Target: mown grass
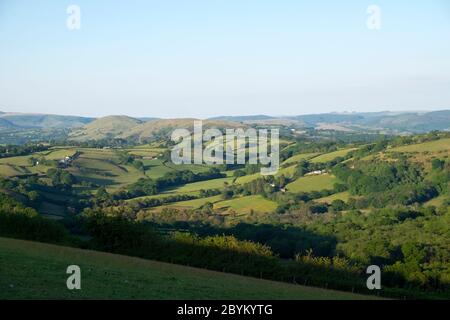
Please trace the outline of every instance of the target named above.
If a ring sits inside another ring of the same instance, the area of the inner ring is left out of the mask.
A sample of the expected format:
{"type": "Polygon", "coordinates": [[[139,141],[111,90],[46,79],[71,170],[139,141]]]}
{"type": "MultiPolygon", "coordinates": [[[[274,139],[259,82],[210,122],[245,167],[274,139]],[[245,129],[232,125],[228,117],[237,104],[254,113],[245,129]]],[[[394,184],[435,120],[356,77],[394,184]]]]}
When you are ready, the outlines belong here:
{"type": "Polygon", "coordinates": [[[450,150],[450,138],[446,139],[441,139],[434,141],[427,142],[419,144],[408,145],[395,148],[389,149],[390,152],[406,152],[410,153],[415,152],[440,152],[446,150],[450,150]]]}
{"type": "MultiPolygon", "coordinates": [[[[241,184],[242,185],[248,183],[257,179],[262,178],[261,172],[257,172],[257,173],[240,177],[236,179],[235,183],[237,184],[241,184]]],[[[292,165],[285,168],[280,168],[276,174],[274,175],[277,177],[284,175],[286,177],[292,177],[294,174],[296,170],[296,166],[292,163],[292,165]]]]}
{"type": "Polygon", "coordinates": [[[23,172],[19,171],[15,166],[8,164],[0,164],[0,176],[8,177],[12,177],[17,176],[23,174],[23,172]]]}
{"type": "Polygon", "coordinates": [[[324,175],[308,176],[299,178],[293,182],[287,185],[288,192],[295,192],[293,193],[302,192],[318,191],[325,190],[330,190],[334,188],[334,184],[338,181],[334,176],[327,174],[322,174],[324,175]]]}
{"type": "Polygon", "coordinates": [[[56,148],[49,151],[48,151],[36,153],[34,156],[35,157],[39,155],[43,157],[48,160],[59,160],[63,159],[68,156],[70,157],[74,155],[77,151],[77,149],[67,148],[56,148]]]}
{"type": "Polygon", "coordinates": [[[0,238],[0,299],[343,299],[372,299],[371,297],[342,292],[257,279],[228,274],[117,255],[12,239],[0,238]],[[67,275],[66,270],[69,265],[78,265],[81,269],[81,290],[68,290],[66,286],[67,275]]]}
{"type": "Polygon", "coordinates": [[[297,163],[301,161],[302,160],[307,160],[315,157],[319,154],[317,153],[307,153],[303,154],[298,154],[291,157],[287,159],[283,162],[283,164],[292,163],[297,163]]]}
{"type": "Polygon", "coordinates": [[[178,202],[171,204],[165,206],[170,207],[179,207],[190,208],[195,209],[200,207],[207,203],[214,203],[218,202],[222,200],[222,195],[218,195],[210,197],[209,197],[191,200],[178,202]]]}
{"type": "Polygon", "coordinates": [[[143,160],[143,164],[144,164],[147,177],[154,179],[157,179],[162,177],[166,174],[175,170],[167,166],[165,166],[163,161],[159,159],[155,159],[153,160],[143,160]]]}
{"type": "Polygon", "coordinates": [[[349,149],[344,149],[328,153],[324,154],[321,155],[311,159],[311,162],[314,163],[321,163],[328,162],[334,160],[339,157],[344,157],[350,152],[356,150],[356,148],[347,148],[349,149]]]}
{"type": "Polygon", "coordinates": [[[209,197],[185,201],[175,202],[150,209],[153,211],[160,211],[165,208],[184,209],[197,209],[206,204],[207,203],[212,203],[214,209],[218,212],[226,213],[232,211],[238,214],[247,214],[253,211],[261,213],[272,212],[277,208],[277,203],[267,199],[259,195],[239,197],[227,200],[223,200],[222,195],[218,195],[209,197]]]}
{"type": "Polygon", "coordinates": [[[345,202],[347,202],[350,197],[350,193],[347,191],[345,192],[337,193],[330,196],[321,198],[316,200],[317,202],[331,204],[333,201],[337,200],[341,200],[345,202]]]}
{"type": "Polygon", "coordinates": [[[31,166],[30,162],[29,161],[30,156],[15,156],[17,157],[12,157],[0,159],[0,164],[6,165],[23,166],[31,166]]]}
{"type": "Polygon", "coordinates": [[[220,189],[224,187],[224,183],[229,183],[230,185],[233,181],[233,177],[227,177],[223,178],[215,179],[204,181],[196,182],[184,185],[180,187],[170,189],[163,193],[168,194],[188,193],[190,192],[203,190],[216,189],[220,189]]]}
{"type": "Polygon", "coordinates": [[[277,203],[268,199],[267,199],[260,195],[254,195],[248,196],[235,198],[229,200],[221,201],[214,203],[214,209],[222,211],[227,211],[232,210],[239,214],[247,214],[252,211],[265,213],[266,212],[273,212],[277,207],[277,203]]]}

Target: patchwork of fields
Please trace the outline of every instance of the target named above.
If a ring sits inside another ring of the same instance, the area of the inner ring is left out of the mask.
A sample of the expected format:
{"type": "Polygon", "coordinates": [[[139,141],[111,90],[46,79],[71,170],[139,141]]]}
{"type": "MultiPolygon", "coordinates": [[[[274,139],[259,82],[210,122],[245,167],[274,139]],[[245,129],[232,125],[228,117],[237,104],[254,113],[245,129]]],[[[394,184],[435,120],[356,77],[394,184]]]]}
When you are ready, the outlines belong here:
{"type": "Polygon", "coordinates": [[[268,199],[267,199],[260,195],[248,196],[239,197],[227,200],[224,200],[222,195],[215,196],[185,201],[176,202],[164,205],[151,209],[153,211],[160,211],[165,208],[170,208],[180,210],[198,209],[209,203],[212,204],[214,210],[219,214],[226,214],[235,213],[241,215],[248,214],[252,212],[263,213],[269,213],[274,211],[277,207],[277,203],[268,199]]]}
{"type": "MultiPolygon", "coordinates": [[[[2,179],[1,191],[50,219],[61,220],[68,226],[76,223],[75,216],[87,208],[113,216],[117,214],[134,221],[149,220],[162,235],[175,230],[183,235],[207,227],[209,231],[228,227],[235,237],[241,231],[249,240],[268,245],[280,259],[301,259],[305,253],[314,252],[319,259],[330,256],[338,248],[347,257],[369,261],[372,257],[369,252],[374,226],[370,224],[371,214],[388,215],[395,211],[395,233],[386,227],[377,229],[388,239],[402,239],[398,244],[401,251],[408,243],[401,228],[409,228],[416,239],[423,232],[429,232],[421,241],[428,244],[431,226],[439,226],[434,249],[439,250],[445,241],[445,224],[433,221],[444,221],[448,203],[450,138],[392,148],[385,146],[398,145],[397,140],[364,145],[350,158],[356,144],[314,145],[297,146],[306,152],[294,155],[284,161],[275,177],[263,179],[259,171],[253,174],[255,166],[219,167],[222,171],[210,170],[212,166],[192,165],[175,165],[167,160],[167,149],[154,144],[125,148],[56,147],[29,155],[0,159],[0,176],[13,179],[2,179]],[[339,158],[347,158],[345,166],[329,163],[339,158]],[[357,250],[359,243],[369,243],[364,250],[357,250]],[[337,150],[331,152],[313,152],[313,150],[337,150]],[[348,220],[346,216],[362,218],[348,220]],[[340,239],[349,239],[347,244],[340,239]],[[333,201],[342,200],[345,204],[333,201]]],[[[8,276],[0,278],[0,297],[31,298],[40,290],[39,297],[56,298],[217,298],[334,298],[354,298],[358,296],[316,289],[262,281],[155,262],[99,253],[0,238],[0,273],[8,276]],[[85,271],[83,293],[68,292],[60,282],[65,276],[64,265],[78,262],[85,271]],[[31,284],[25,283],[31,272],[34,276],[31,284]]],[[[439,260],[447,251],[437,251],[432,272],[446,265],[439,260]]],[[[427,277],[428,264],[419,272],[421,277],[427,277]]],[[[420,137],[408,137],[406,141],[425,141],[420,137]]]]}
{"type": "MultiPolygon", "coordinates": [[[[188,170],[197,173],[208,171],[210,167],[198,165],[176,165],[165,161],[161,158],[167,149],[154,144],[149,144],[126,149],[101,149],[70,147],[56,147],[44,152],[38,152],[32,155],[7,158],[0,159],[0,175],[7,177],[37,175],[45,179],[46,173],[52,166],[47,162],[52,161],[56,162],[67,157],[76,156],[67,170],[75,176],[80,184],[73,187],[94,192],[100,186],[104,186],[110,193],[125,188],[141,178],[159,179],[169,172],[188,170]],[[121,164],[121,154],[127,154],[138,158],[143,164],[143,170],[139,170],[131,164],[121,164]]],[[[164,205],[158,208],[196,209],[208,203],[213,203],[215,211],[224,212],[234,211],[239,214],[245,214],[251,211],[260,212],[270,212],[276,209],[277,204],[260,196],[240,197],[224,201],[221,196],[215,196],[186,201],[182,201],[164,205]]],[[[234,171],[226,171],[226,177],[212,180],[195,182],[171,188],[164,190],[158,195],[135,198],[127,201],[139,201],[143,199],[163,199],[176,195],[188,195],[198,197],[201,190],[223,189],[227,185],[243,185],[262,177],[260,172],[236,178],[233,175],[234,171]]],[[[276,175],[292,178],[296,171],[296,164],[304,159],[316,164],[331,161],[339,157],[343,157],[357,148],[347,148],[327,153],[309,153],[297,154],[285,160],[276,175]]],[[[287,192],[292,193],[332,190],[337,180],[332,174],[322,174],[297,178],[286,186],[287,192]]],[[[401,152],[426,154],[431,159],[434,154],[440,154],[444,152],[450,152],[450,138],[390,149],[389,152],[401,152]]],[[[39,209],[40,212],[53,219],[59,219],[67,213],[64,204],[68,199],[59,194],[53,194],[48,190],[39,209]]],[[[344,192],[317,200],[328,204],[337,199],[347,201],[350,196],[348,192],[344,192]]],[[[438,205],[443,202],[437,198],[428,203],[438,205]]],[[[365,158],[372,159],[378,155],[373,155],[365,158]]]]}

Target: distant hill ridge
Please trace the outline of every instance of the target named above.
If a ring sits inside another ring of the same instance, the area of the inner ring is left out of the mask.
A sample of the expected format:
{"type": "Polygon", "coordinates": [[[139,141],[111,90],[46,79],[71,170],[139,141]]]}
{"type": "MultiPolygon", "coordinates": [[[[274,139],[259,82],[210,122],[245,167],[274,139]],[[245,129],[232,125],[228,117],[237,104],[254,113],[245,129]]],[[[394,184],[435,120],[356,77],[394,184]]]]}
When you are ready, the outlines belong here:
{"type": "Polygon", "coordinates": [[[140,120],[126,116],[108,116],[101,118],[97,119],[89,123],[80,129],[75,131],[70,134],[70,138],[74,140],[95,140],[109,138],[114,138],[138,126],[144,122],[140,120]]]}
{"type": "Polygon", "coordinates": [[[0,129],[8,128],[12,128],[16,126],[15,125],[9,121],[5,119],[0,118],[0,129]]]}
{"type": "Polygon", "coordinates": [[[12,113],[8,113],[2,112],[0,115],[0,119],[7,120],[15,126],[25,128],[42,128],[46,129],[67,128],[75,128],[80,127],[94,120],[93,118],[77,116],[50,115],[44,114],[30,114],[12,113]]]}
{"type": "MultiPolygon", "coordinates": [[[[244,128],[251,125],[266,126],[284,126],[299,129],[311,128],[323,130],[393,133],[409,133],[413,134],[427,132],[435,130],[450,130],[450,110],[427,112],[392,112],[388,111],[374,112],[331,113],[290,116],[249,115],[241,116],[226,116],[214,117],[202,121],[205,128],[244,128]]],[[[70,139],[83,141],[110,138],[137,139],[140,141],[152,138],[156,136],[166,136],[172,130],[178,128],[191,128],[195,119],[191,118],[163,119],[148,117],[135,118],[123,115],[119,115],[96,118],[73,116],[13,113],[0,111],[0,126],[1,130],[10,129],[16,130],[33,128],[44,129],[71,129],[70,139]]]]}
{"type": "MultiPolygon", "coordinates": [[[[195,121],[200,119],[188,118],[182,119],[166,119],[152,120],[135,127],[119,136],[119,138],[134,138],[140,141],[150,139],[155,136],[169,136],[174,129],[183,128],[183,129],[193,130],[194,121],[195,121]]],[[[209,119],[201,121],[204,129],[213,128],[223,129],[228,128],[234,129],[237,128],[244,128],[246,125],[236,122],[224,120],[218,120],[209,119]]]]}

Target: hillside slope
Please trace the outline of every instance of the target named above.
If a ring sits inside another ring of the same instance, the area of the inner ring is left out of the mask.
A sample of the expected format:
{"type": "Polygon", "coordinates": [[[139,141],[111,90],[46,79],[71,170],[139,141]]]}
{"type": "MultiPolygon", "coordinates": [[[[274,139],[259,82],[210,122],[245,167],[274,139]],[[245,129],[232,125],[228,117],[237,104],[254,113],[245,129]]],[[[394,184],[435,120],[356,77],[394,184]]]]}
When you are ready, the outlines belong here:
{"type": "Polygon", "coordinates": [[[82,128],[71,133],[70,135],[70,139],[75,140],[93,140],[109,138],[114,138],[119,135],[128,131],[142,123],[142,121],[137,119],[126,116],[108,116],[106,117],[100,118],[86,125],[82,128]]]}
{"type": "MultiPolygon", "coordinates": [[[[185,118],[183,119],[168,119],[152,120],[135,127],[128,131],[118,136],[120,138],[133,138],[142,141],[151,139],[157,137],[170,137],[170,135],[174,129],[184,129],[193,130],[194,121],[200,121],[197,119],[185,118]]],[[[237,122],[222,120],[202,120],[203,129],[214,128],[222,129],[224,128],[235,129],[248,127],[245,125],[237,122]]]]}
{"type": "MultiPolygon", "coordinates": [[[[9,121],[8,121],[4,119],[0,118],[0,130],[3,129],[8,129],[16,127],[14,125],[14,124],[9,121]]],[[[1,116],[1,112],[0,114],[1,116]]]]}
{"type": "Polygon", "coordinates": [[[38,114],[7,113],[0,113],[0,119],[6,120],[15,126],[23,128],[32,128],[53,129],[57,129],[76,128],[81,127],[92,121],[94,119],[90,118],[77,116],[64,116],[60,115],[38,114]]]}
{"type": "Polygon", "coordinates": [[[369,299],[370,297],[348,293],[263,280],[152,261],[98,252],[12,239],[0,238],[0,299],[369,299]],[[78,265],[81,269],[81,290],[69,291],[66,287],[67,274],[65,269],[70,265],[78,265]]]}

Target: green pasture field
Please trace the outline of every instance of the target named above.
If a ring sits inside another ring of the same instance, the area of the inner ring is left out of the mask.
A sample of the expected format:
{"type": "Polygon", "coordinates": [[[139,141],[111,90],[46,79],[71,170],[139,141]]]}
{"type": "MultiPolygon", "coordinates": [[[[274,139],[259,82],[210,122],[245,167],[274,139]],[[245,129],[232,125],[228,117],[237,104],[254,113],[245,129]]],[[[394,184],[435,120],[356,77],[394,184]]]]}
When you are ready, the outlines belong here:
{"type": "Polygon", "coordinates": [[[324,175],[308,176],[299,178],[293,182],[287,185],[287,190],[294,193],[301,192],[306,192],[326,190],[330,190],[334,188],[334,184],[338,181],[334,176],[327,174],[322,174],[324,175]]]}
{"type": "Polygon", "coordinates": [[[0,238],[0,299],[194,299],[343,299],[347,300],[358,299],[374,299],[371,297],[349,293],[264,280],[176,265],[118,255],[12,239],[0,238]],[[66,270],[69,265],[78,265],[81,269],[81,290],[68,290],[66,285],[67,277],[66,270]]]}
{"type": "MultiPolygon", "coordinates": [[[[259,171],[257,173],[240,177],[239,176],[234,183],[242,185],[250,182],[262,177],[262,176],[259,171]]],[[[285,168],[280,168],[276,174],[274,176],[279,177],[283,175],[286,177],[292,177],[294,174],[296,170],[296,166],[292,163],[292,165],[285,168]]]]}
{"type": "Polygon", "coordinates": [[[434,141],[427,142],[419,144],[408,145],[395,148],[389,149],[390,152],[401,152],[412,153],[419,152],[417,153],[426,152],[436,152],[449,151],[450,149],[450,138],[446,138],[448,139],[441,139],[434,141]]]}
{"type": "Polygon", "coordinates": [[[196,209],[202,206],[207,203],[214,203],[218,202],[222,200],[222,195],[217,195],[215,196],[209,197],[196,199],[192,200],[176,202],[176,203],[166,205],[166,207],[174,207],[189,208],[196,209]]]}
{"type": "Polygon", "coordinates": [[[251,196],[247,196],[235,198],[228,200],[221,201],[214,203],[214,209],[221,211],[227,211],[232,210],[239,214],[247,214],[251,212],[251,211],[264,213],[269,212],[273,212],[278,206],[276,202],[267,199],[260,195],[253,195],[251,196]]]}
{"type": "Polygon", "coordinates": [[[350,193],[347,191],[345,192],[337,193],[330,196],[321,198],[315,201],[317,201],[317,202],[330,204],[334,201],[337,200],[341,200],[345,202],[347,202],[350,197],[350,193]]]}
{"type": "Polygon", "coordinates": [[[291,157],[287,159],[283,162],[283,164],[292,163],[297,163],[303,160],[308,160],[315,157],[319,155],[318,153],[306,153],[304,154],[298,154],[291,157]]]}
{"type": "Polygon", "coordinates": [[[345,157],[348,153],[352,151],[357,150],[357,148],[346,148],[348,149],[344,149],[328,153],[320,155],[311,159],[311,162],[314,163],[323,163],[331,161],[339,157],[345,157]]]}
{"type": "Polygon", "coordinates": [[[186,193],[203,190],[217,189],[221,189],[224,187],[224,183],[229,183],[230,185],[233,181],[233,177],[226,177],[224,178],[214,179],[210,180],[191,183],[175,188],[170,189],[164,192],[163,194],[173,194],[186,193]]]}

